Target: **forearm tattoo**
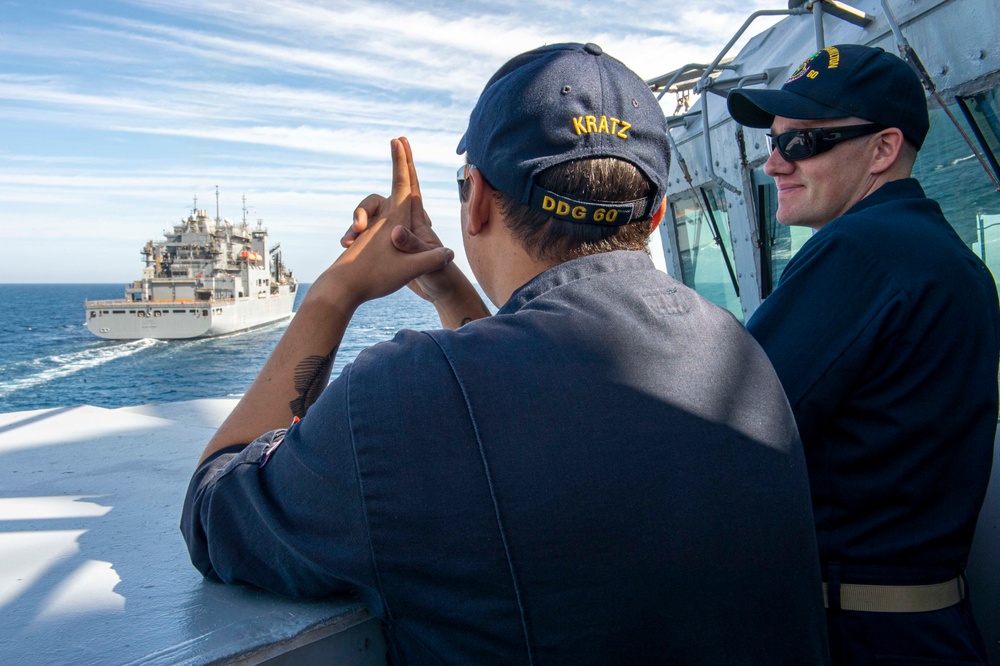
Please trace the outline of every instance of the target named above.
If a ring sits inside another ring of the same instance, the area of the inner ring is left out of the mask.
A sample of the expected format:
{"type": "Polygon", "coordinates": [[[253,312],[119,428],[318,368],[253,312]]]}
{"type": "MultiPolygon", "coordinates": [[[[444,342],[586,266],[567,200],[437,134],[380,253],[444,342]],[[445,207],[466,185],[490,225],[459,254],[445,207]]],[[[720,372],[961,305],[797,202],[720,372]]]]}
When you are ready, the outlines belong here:
{"type": "Polygon", "coordinates": [[[289,403],[293,416],[304,417],[307,410],[316,402],[328,383],[338,346],[333,349],[327,356],[321,356],[315,355],[307,357],[300,362],[294,371],[294,385],[298,396],[289,403]]]}
{"type": "MultiPolygon", "coordinates": [[[[484,302],[480,298],[480,306],[485,317],[488,317],[492,315],[484,302]]],[[[471,317],[466,317],[461,320],[460,326],[463,326],[475,320],[471,317]]]]}

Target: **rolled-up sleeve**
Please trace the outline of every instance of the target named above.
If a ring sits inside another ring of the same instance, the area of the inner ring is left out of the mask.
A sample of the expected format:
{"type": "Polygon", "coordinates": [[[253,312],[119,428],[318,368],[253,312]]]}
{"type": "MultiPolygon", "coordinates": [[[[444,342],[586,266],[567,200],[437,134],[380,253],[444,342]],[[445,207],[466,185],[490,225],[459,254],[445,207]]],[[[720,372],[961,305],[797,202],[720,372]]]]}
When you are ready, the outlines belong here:
{"type": "Polygon", "coordinates": [[[250,584],[295,598],[317,598],[345,591],[374,592],[374,572],[346,406],[350,366],[325,391],[303,420],[284,430],[269,431],[251,444],[226,448],[205,460],[198,468],[189,484],[180,525],[194,565],[204,576],[228,583],[250,584]]]}

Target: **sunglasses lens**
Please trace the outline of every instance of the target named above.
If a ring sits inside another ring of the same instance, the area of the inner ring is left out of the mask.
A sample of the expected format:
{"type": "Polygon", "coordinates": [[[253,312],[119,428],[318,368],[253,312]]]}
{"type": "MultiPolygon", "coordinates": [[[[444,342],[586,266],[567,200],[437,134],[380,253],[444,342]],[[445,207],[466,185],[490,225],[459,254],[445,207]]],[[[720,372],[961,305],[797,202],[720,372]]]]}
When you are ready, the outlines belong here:
{"type": "Polygon", "coordinates": [[[806,131],[793,131],[780,134],[775,138],[780,152],[786,160],[793,161],[805,159],[816,154],[816,143],[813,133],[806,131]]]}
{"type": "Polygon", "coordinates": [[[474,165],[467,163],[458,169],[456,176],[460,200],[465,201],[463,194],[465,191],[465,185],[469,178],[472,170],[476,168],[474,165]]]}

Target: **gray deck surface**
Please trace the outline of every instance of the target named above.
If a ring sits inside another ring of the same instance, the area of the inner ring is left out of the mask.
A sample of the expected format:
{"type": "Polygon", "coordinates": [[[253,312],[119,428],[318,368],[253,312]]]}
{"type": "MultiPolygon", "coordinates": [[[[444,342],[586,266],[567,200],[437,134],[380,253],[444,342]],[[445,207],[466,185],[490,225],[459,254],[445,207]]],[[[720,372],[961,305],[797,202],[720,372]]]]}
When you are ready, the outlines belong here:
{"type": "MultiPolygon", "coordinates": [[[[297,664],[314,663],[317,651],[339,663],[384,663],[384,648],[376,621],[356,602],[348,599],[315,603],[294,602],[259,591],[207,582],[191,565],[178,527],[183,496],[195,464],[207,440],[237,402],[235,398],[151,405],[112,410],[87,406],[0,414],[0,665],[45,665],[206,664],[215,662],[297,664]]],[[[1000,472],[995,474],[980,520],[969,568],[973,604],[993,659],[1000,653],[1000,576],[996,565],[1000,542],[1000,472]]],[[[994,467],[1000,471],[1000,447],[994,467]]]]}
{"type": "MultiPolygon", "coordinates": [[[[371,618],[357,602],[348,599],[318,603],[297,603],[256,590],[209,583],[192,567],[178,527],[183,498],[192,470],[207,440],[236,403],[235,399],[198,401],[112,410],[86,406],[0,414],[0,664],[101,664],[200,664],[216,662],[259,663],[302,644],[319,641],[371,618]]],[[[360,663],[366,636],[354,631],[360,663]]]]}

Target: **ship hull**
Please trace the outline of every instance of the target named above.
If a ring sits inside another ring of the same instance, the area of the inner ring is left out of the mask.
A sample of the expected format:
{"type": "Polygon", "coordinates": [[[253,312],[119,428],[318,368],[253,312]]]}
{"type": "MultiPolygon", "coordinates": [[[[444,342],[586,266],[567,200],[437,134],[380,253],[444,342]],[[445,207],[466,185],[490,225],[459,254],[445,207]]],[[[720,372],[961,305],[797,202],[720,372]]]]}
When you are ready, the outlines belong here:
{"type": "Polygon", "coordinates": [[[218,336],[265,325],[291,316],[295,293],[284,288],[276,294],[263,298],[243,298],[224,301],[186,302],[133,302],[128,300],[87,302],[87,327],[93,334],[105,339],[130,340],[147,338],[167,340],[218,336]]]}

